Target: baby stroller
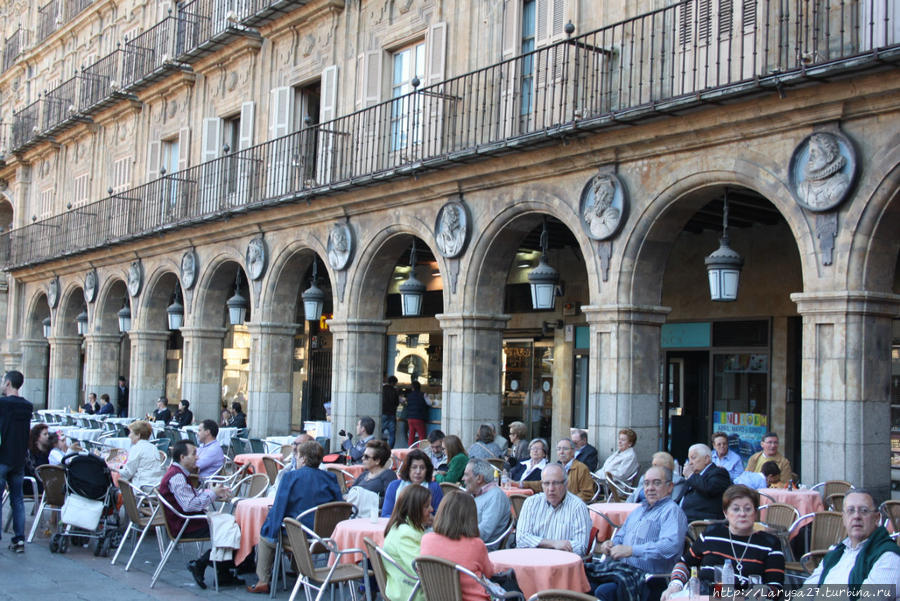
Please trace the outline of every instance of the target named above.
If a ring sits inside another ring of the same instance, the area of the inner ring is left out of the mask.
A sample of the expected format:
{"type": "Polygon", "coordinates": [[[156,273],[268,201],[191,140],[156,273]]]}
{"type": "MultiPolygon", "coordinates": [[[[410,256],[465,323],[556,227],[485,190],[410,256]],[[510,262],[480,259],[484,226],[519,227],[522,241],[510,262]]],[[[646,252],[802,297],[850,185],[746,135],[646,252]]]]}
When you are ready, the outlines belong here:
{"type": "Polygon", "coordinates": [[[65,502],[61,511],[57,531],[50,539],[49,547],[51,552],[65,553],[68,548],[70,540],[75,544],[81,544],[90,539],[96,539],[95,556],[107,557],[111,549],[116,548],[120,541],[118,512],[116,505],[116,489],[113,484],[109,467],[101,458],[91,454],[70,454],[63,459],[62,463],[66,471],[66,491],[65,502]]]}

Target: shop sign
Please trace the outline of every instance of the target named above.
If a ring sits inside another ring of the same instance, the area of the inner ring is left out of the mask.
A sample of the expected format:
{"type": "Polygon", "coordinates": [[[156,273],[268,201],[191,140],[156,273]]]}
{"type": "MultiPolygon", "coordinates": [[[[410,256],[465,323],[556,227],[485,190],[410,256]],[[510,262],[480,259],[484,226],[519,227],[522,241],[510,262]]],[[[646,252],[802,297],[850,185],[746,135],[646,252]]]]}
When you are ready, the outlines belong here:
{"type": "Polygon", "coordinates": [[[766,415],[755,413],[726,412],[716,411],[713,416],[713,432],[720,431],[725,433],[728,437],[729,447],[740,455],[745,463],[750,456],[761,450],[761,442],[764,435],[768,430],[767,419],[766,415]]]}

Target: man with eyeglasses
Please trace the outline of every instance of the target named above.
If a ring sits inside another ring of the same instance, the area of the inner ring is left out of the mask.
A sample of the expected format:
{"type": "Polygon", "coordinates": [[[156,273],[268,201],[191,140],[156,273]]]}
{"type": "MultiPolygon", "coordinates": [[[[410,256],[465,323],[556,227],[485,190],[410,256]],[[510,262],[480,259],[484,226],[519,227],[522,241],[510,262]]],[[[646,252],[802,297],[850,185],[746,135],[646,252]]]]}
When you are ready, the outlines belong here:
{"type": "Polygon", "coordinates": [[[777,434],[773,432],[768,432],[763,435],[761,444],[762,450],[751,456],[748,460],[746,468],[747,471],[761,473],[763,465],[767,462],[772,461],[776,462],[781,471],[780,482],[786,486],[794,476],[791,465],[789,460],[779,453],[779,438],[777,434]]]}
{"type": "MultiPolygon", "coordinates": [[[[838,585],[849,588],[849,592],[858,594],[862,586],[873,585],[893,585],[893,598],[897,600],[900,589],[900,547],[890,537],[884,526],[879,526],[880,516],[873,497],[868,491],[857,489],[847,494],[844,499],[843,514],[843,524],[848,536],[825,556],[821,562],[804,583],[811,586],[838,585]]],[[[842,592],[845,597],[847,590],[842,588],[842,592]]]]}
{"type": "MultiPolygon", "coordinates": [[[[674,488],[672,471],[665,467],[651,467],[642,478],[645,499],[629,516],[613,538],[601,544],[599,551],[614,561],[604,561],[603,574],[615,573],[623,574],[637,582],[642,582],[644,574],[670,573],[683,550],[684,538],[688,528],[688,520],[681,508],[673,500],[671,496],[674,488]],[[625,564],[635,569],[624,568],[621,564],[625,564]]],[[[594,595],[604,601],[617,601],[620,578],[606,580],[601,576],[601,583],[595,590],[594,595]]],[[[646,591],[654,598],[658,598],[662,591],[661,585],[657,591],[646,591]]]]}
{"type": "Polygon", "coordinates": [[[579,555],[585,554],[591,527],[591,521],[587,507],[583,501],[567,490],[567,479],[563,466],[558,464],[549,464],[543,470],[541,476],[541,484],[543,492],[529,497],[523,505],[517,525],[516,546],[520,548],[548,548],[573,552],[579,555]]]}
{"type": "MultiPolygon", "coordinates": [[[[571,439],[565,438],[559,440],[556,447],[558,462],[564,469],[567,477],[567,490],[586,503],[592,499],[594,492],[594,486],[590,471],[583,463],[575,459],[575,445],[571,439]]],[[[520,485],[540,493],[541,482],[523,481],[520,485]]]]}

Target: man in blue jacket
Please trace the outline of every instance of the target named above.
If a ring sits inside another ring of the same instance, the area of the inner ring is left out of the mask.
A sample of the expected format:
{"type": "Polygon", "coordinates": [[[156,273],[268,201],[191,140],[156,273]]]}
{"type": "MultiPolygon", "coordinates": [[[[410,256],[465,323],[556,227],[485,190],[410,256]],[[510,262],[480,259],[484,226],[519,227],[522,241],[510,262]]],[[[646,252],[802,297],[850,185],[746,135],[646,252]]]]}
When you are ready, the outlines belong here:
{"type": "MultiPolygon", "coordinates": [[[[6,485],[9,486],[9,494],[12,513],[14,536],[9,548],[17,553],[25,553],[25,520],[23,486],[25,459],[28,443],[30,422],[33,410],[33,404],[19,396],[19,390],[24,381],[23,373],[16,371],[9,371],[4,375],[0,388],[3,395],[0,399],[0,497],[6,485]]],[[[2,516],[0,516],[0,533],[2,533],[2,516]]]]}

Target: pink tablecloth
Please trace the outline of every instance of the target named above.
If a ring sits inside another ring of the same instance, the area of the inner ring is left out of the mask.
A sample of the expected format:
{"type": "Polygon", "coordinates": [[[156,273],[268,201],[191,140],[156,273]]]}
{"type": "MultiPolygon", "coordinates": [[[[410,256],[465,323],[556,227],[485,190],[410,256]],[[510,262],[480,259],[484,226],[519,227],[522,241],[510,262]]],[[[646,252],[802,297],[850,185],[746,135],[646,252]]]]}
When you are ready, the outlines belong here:
{"type": "Polygon", "coordinates": [[[236,507],[234,513],[235,520],[241,530],[241,542],[239,550],[235,554],[234,560],[235,564],[240,564],[249,554],[253,548],[259,541],[261,528],[266,518],[274,499],[268,498],[258,498],[254,499],[246,499],[239,502],[236,507]]]}
{"type": "Polygon", "coordinates": [[[250,464],[253,473],[266,474],[262,459],[267,456],[280,461],[284,458],[280,453],[269,454],[257,453],[249,453],[247,454],[239,454],[234,457],[234,463],[238,465],[250,464]]]}
{"type": "Polygon", "coordinates": [[[636,503],[596,503],[588,506],[595,511],[590,511],[593,526],[597,528],[597,541],[604,541],[609,540],[612,536],[612,528],[609,523],[595,512],[600,512],[604,514],[614,522],[620,526],[624,523],[630,513],[640,505],[636,503]]]}
{"type": "Polygon", "coordinates": [[[401,464],[412,449],[406,448],[404,449],[392,449],[392,455],[398,459],[401,464]]]}
{"type": "MultiPolygon", "coordinates": [[[[790,491],[786,489],[776,489],[766,488],[759,491],[775,499],[776,502],[789,504],[796,508],[801,516],[810,513],[825,511],[824,503],[818,492],[805,489],[795,489],[790,491]]],[[[803,526],[812,521],[812,517],[801,521],[799,526],[803,526]]],[[[798,535],[800,530],[798,526],[793,532],[791,536],[792,539],[798,535]]],[[[765,497],[761,497],[761,503],[763,505],[771,501],[765,497]]]]}
{"type": "Polygon", "coordinates": [[[490,552],[489,557],[497,570],[512,568],[526,600],[539,591],[550,589],[562,589],[586,593],[590,587],[584,569],[582,559],[574,553],[549,549],[509,549],[490,552]]]}
{"type": "MultiPolygon", "coordinates": [[[[388,522],[388,518],[379,518],[374,522],[369,518],[358,518],[343,521],[338,523],[333,531],[332,538],[341,550],[354,548],[365,549],[363,538],[369,536],[379,547],[384,541],[384,530],[388,522]]],[[[341,556],[341,563],[354,563],[361,560],[362,556],[356,553],[341,556]]],[[[334,555],[329,560],[329,565],[334,562],[334,555]]]]}
{"type": "Polygon", "coordinates": [[[510,496],[514,494],[521,494],[527,496],[532,496],[534,493],[534,491],[530,489],[514,487],[510,487],[503,489],[507,496],[510,496]]]}

